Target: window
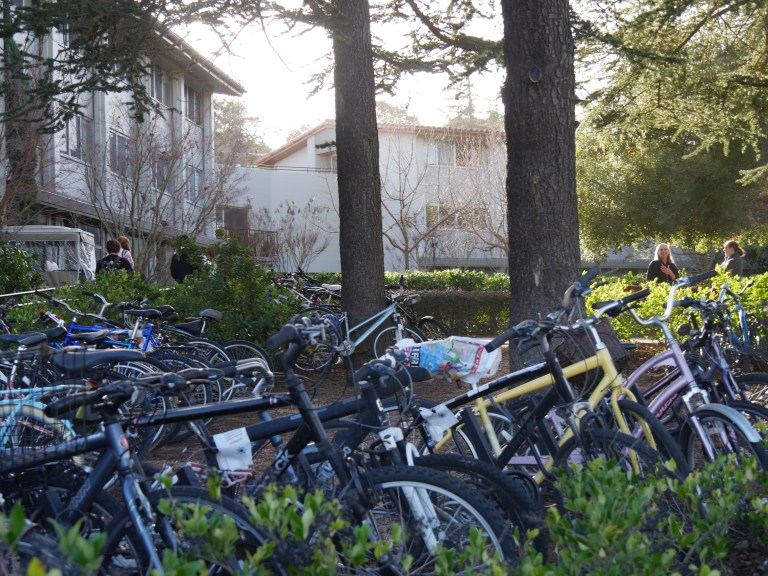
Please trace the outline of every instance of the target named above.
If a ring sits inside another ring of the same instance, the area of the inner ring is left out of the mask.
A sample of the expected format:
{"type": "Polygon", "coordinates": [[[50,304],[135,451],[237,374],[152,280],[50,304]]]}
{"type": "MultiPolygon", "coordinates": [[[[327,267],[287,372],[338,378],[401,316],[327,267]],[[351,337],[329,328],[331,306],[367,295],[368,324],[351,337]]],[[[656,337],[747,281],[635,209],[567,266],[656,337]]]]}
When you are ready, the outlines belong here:
{"type": "Polygon", "coordinates": [[[427,164],[446,166],[450,166],[455,165],[455,148],[453,142],[431,142],[428,147],[427,164]]]}
{"type": "Polygon", "coordinates": [[[109,145],[109,159],[111,172],[123,178],[132,178],[134,170],[130,147],[130,142],[129,138],[121,134],[111,131],[109,145]]]}
{"type": "Polygon", "coordinates": [[[170,78],[168,74],[164,72],[162,68],[156,64],[153,64],[150,69],[149,88],[149,92],[151,97],[159,102],[169,106],[171,105],[171,91],[170,78]]]}
{"type": "Polygon", "coordinates": [[[202,185],[202,171],[192,166],[186,165],[186,184],[187,200],[190,202],[195,202],[200,194],[202,185]]]}
{"type": "Polygon", "coordinates": [[[152,186],[159,191],[167,192],[170,186],[170,174],[169,163],[163,154],[159,154],[154,160],[152,167],[152,186]]]}
{"type": "Polygon", "coordinates": [[[185,85],[185,115],[188,119],[196,124],[200,124],[202,121],[201,112],[201,98],[199,92],[188,85],[185,85]]]}
{"type": "Polygon", "coordinates": [[[65,154],[78,159],[85,161],[92,143],[93,127],[93,120],[81,115],[77,115],[66,122],[65,133],[65,154]]]}

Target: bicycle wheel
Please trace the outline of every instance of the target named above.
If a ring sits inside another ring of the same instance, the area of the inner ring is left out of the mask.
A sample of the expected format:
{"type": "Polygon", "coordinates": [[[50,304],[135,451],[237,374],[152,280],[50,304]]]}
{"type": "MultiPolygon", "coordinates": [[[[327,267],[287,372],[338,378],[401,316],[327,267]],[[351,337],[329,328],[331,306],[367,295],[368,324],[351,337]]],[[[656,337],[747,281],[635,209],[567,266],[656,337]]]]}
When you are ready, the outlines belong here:
{"type": "Polygon", "coordinates": [[[507,475],[493,465],[477,460],[452,454],[429,454],[414,460],[416,465],[440,470],[463,481],[475,490],[485,496],[498,508],[517,531],[517,538],[521,543],[525,541],[528,530],[538,528],[543,532],[534,542],[534,546],[537,551],[546,554],[548,541],[541,509],[538,503],[538,490],[532,493],[530,483],[507,475]]]}
{"type": "Polygon", "coordinates": [[[656,451],[651,448],[643,440],[609,429],[594,428],[582,430],[578,440],[574,437],[569,438],[560,448],[555,456],[553,463],[554,467],[566,469],[568,473],[578,473],[585,463],[599,459],[614,462],[630,473],[643,477],[658,474],[680,480],[684,478],[680,471],[669,469],[665,464],[664,458],[656,451]]]}
{"type": "Polygon", "coordinates": [[[220,363],[227,362],[231,360],[224,348],[214,341],[204,338],[190,338],[179,342],[176,345],[182,348],[191,347],[194,354],[202,358],[214,366],[220,363]]]}
{"type": "Polygon", "coordinates": [[[221,345],[231,360],[239,360],[257,358],[264,360],[269,368],[273,370],[273,364],[269,355],[265,349],[258,345],[245,340],[231,340],[221,345]]]}
{"type": "Polygon", "coordinates": [[[753,403],[768,407],[768,373],[756,372],[754,373],[744,374],[734,377],[737,383],[745,393],[747,397],[746,399],[753,403]]]}
{"type": "Polygon", "coordinates": [[[742,414],[763,439],[768,439],[768,407],[751,402],[741,401],[727,401],[727,406],[733,408],[742,414]]]}
{"type": "MultiPolygon", "coordinates": [[[[658,452],[664,459],[674,461],[678,471],[683,476],[687,476],[690,471],[689,463],[678,443],[669,431],[648,408],[638,403],[625,399],[618,402],[619,409],[627,424],[631,435],[643,440],[654,450],[658,452]]],[[[612,410],[607,409],[605,413],[612,428],[620,431],[612,410]]]]}
{"type": "MultiPolygon", "coordinates": [[[[164,522],[174,529],[173,542],[163,542],[163,547],[174,547],[182,560],[204,560],[208,569],[208,574],[221,575],[242,573],[243,562],[247,561],[248,553],[265,543],[265,538],[249,521],[247,511],[235,501],[223,496],[219,499],[213,499],[207,489],[188,486],[175,486],[167,490],[152,491],[148,497],[159,523],[164,522]],[[222,557],[206,536],[214,533],[229,521],[233,522],[239,533],[239,537],[232,544],[227,557],[222,557]],[[205,514],[206,521],[190,525],[184,522],[196,513],[205,514]],[[170,505],[160,504],[166,500],[170,505]]],[[[139,550],[127,551],[124,547],[133,524],[125,509],[107,525],[107,537],[103,550],[104,559],[101,569],[102,574],[148,574],[148,557],[139,550]]],[[[269,565],[271,572],[279,574],[284,573],[279,566],[269,565]]]]}
{"type": "Polygon", "coordinates": [[[733,421],[726,415],[704,405],[693,413],[697,421],[695,425],[688,419],[684,424],[679,435],[679,442],[690,465],[694,469],[699,469],[707,462],[713,461],[716,456],[722,454],[734,454],[749,457],[754,457],[760,467],[768,470],[768,452],[761,444],[759,436],[753,429],[755,438],[751,437],[738,423],[733,421]]]}
{"type": "Polygon", "coordinates": [[[74,438],[76,434],[70,423],[66,421],[48,417],[40,407],[11,401],[5,401],[0,404],[0,447],[4,450],[19,450],[36,449],[60,443],[74,438]]]}
{"type": "MultiPolygon", "coordinates": [[[[371,504],[367,518],[372,530],[372,535],[377,541],[393,543],[388,560],[396,565],[408,555],[412,561],[408,569],[409,574],[436,574],[435,546],[439,544],[460,554],[470,544],[472,528],[476,528],[486,539],[485,551],[490,558],[498,552],[501,560],[511,566],[520,562],[511,527],[487,499],[475,493],[464,483],[437,470],[416,466],[387,466],[367,471],[363,480],[369,489],[369,500],[371,504]],[[400,541],[392,537],[401,530],[403,536],[400,541]]],[[[458,566],[455,571],[459,572],[474,566],[458,566]]]]}
{"type": "MultiPolygon", "coordinates": [[[[313,385],[318,385],[323,382],[338,359],[338,348],[341,343],[342,335],[332,330],[328,330],[323,341],[307,345],[295,362],[294,367],[302,372],[311,380],[313,385]]],[[[336,316],[332,311],[322,307],[310,307],[300,312],[305,317],[322,317],[328,314],[336,316]]]]}
{"type": "Polygon", "coordinates": [[[435,340],[446,339],[452,335],[451,331],[442,323],[430,317],[424,317],[418,323],[418,329],[426,340],[435,340]]]}
{"type": "Polygon", "coordinates": [[[416,342],[421,342],[425,340],[420,332],[415,328],[403,326],[401,330],[397,326],[391,326],[383,329],[376,335],[371,348],[373,358],[378,358],[383,355],[388,347],[395,346],[401,339],[409,338],[416,342]]]}

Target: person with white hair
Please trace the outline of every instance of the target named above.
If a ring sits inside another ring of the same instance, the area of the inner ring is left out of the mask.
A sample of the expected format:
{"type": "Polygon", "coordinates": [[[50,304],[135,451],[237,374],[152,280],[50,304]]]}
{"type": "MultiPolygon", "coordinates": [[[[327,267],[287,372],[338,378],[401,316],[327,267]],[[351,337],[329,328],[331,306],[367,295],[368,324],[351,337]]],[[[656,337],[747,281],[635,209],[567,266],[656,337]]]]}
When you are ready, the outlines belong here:
{"type": "Polygon", "coordinates": [[[655,258],[650,262],[647,272],[647,280],[652,281],[654,280],[671,284],[678,278],[678,271],[671,252],[669,245],[664,243],[659,243],[655,250],[655,258]]]}

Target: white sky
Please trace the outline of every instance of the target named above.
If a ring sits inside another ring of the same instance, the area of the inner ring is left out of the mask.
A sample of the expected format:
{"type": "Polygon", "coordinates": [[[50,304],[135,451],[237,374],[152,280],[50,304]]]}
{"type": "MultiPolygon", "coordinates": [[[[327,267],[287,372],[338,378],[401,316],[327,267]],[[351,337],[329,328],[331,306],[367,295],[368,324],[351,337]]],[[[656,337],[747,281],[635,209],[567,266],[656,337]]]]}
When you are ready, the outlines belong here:
{"type": "MultiPolygon", "coordinates": [[[[213,53],[221,43],[210,31],[199,25],[176,31],[196,49],[211,59],[216,65],[243,85],[247,91],[243,98],[249,113],[262,118],[262,133],[268,145],[275,148],[286,142],[288,133],[306,125],[313,126],[325,120],[334,118],[334,95],[331,87],[326,87],[318,94],[311,96],[312,87],[309,83],[311,75],[328,65],[324,58],[331,51],[331,42],[322,30],[312,30],[301,36],[272,32],[269,37],[257,29],[244,31],[232,46],[232,53],[217,55],[213,53]]],[[[391,104],[401,106],[409,105],[409,112],[417,116],[422,125],[442,125],[453,115],[452,108],[457,105],[452,94],[444,90],[446,82],[432,75],[421,74],[416,77],[408,77],[398,86],[396,98],[384,98],[391,104]]],[[[481,77],[476,75],[472,85],[475,105],[479,116],[485,116],[490,109],[502,111],[500,93],[502,77],[481,77]]]]}

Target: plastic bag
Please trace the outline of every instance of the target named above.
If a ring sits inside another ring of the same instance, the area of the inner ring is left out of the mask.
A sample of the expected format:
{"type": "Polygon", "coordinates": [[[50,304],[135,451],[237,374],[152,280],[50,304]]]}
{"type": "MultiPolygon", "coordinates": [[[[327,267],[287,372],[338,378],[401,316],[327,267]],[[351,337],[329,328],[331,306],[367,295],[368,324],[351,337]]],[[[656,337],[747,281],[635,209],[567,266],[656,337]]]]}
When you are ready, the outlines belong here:
{"type": "Polygon", "coordinates": [[[487,352],[484,347],[488,340],[459,336],[452,336],[446,339],[429,341],[417,343],[410,339],[405,339],[397,343],[397,347],[407,355],[406,363],[413,367],[423,367],[435,375],[443,374],[452,381],[462,381],[468,384],[474,385],[481,379],[494,375],[498,369],[501,359],[501,353],[500,348],[491,352],[487,352]]]}

